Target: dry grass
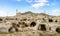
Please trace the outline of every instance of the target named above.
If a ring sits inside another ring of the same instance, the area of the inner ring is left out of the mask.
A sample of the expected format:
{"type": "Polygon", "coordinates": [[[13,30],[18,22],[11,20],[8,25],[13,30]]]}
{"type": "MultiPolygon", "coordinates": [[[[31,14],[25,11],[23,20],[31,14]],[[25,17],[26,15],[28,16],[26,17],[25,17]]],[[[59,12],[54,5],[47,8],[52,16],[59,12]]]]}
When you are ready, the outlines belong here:
{"type": "Polygon", "coordinates": [[[30,30],[32,31],[28,30],[30,31],[24,31],[20,32],[8,33],[0,33],[0,36],[60,36],[60,34],[56,33],[52,32],[54,33],[50,32],[45,31],[45,32],[40,31],[36,31],[30,30]]]}

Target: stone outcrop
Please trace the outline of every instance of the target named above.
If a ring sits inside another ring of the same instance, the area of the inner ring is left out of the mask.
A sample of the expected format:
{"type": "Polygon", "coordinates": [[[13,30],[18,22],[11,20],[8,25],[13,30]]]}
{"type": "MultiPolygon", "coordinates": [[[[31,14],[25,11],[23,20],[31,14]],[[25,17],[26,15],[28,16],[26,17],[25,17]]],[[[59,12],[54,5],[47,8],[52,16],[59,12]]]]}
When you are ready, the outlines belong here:
{"type": "MultiPolygon", "coordinates": [[[[16,16],[11,16],[10,17],[8,16],[8,17],[0,17],[0,32],[7,32],[10,33],[10,32],[21,32],[21,31],[29,31],[29,30],[34,30],[34,31],[42,31],[42,32],[46,32],[46,34],[44,33],[39,36],[44,36],[45,35],[48,36],[47,30],[48,32],[60,33],[60,19],[59,19],[60,17],[59,16],[58,17],[57,16],[51,16],[51,15],[44,14],[44,13],[38,14],[38,13],[33,13],[29,11],[29,12],[26,12],[26,13],[16,13],[16,16]],[[2,19],[2,18],[4,18],[2,19]],[[45,34],[43,35],[43,34],[45,34]],[[29,30],[28,29],[29,29],[29,30]],[[46,34],[47,34],[47,35],[46,34]]],[[[17,10],[16,12],[18,12],[17,10]]],[[[30,34],[30,33],[29,33],[30,34]]],[[[32,35],[31,36],[32,36],[32,35]]]]}

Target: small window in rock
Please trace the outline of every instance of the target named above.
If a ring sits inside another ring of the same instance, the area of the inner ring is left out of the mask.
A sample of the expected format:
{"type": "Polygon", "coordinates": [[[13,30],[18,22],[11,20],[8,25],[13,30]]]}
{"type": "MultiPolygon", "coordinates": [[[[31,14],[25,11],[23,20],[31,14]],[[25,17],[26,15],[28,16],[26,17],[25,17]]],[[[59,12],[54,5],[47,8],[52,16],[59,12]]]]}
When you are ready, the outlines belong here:
{"type": "Polygon", "coordinates": [[[31,22],[30,26],[33,27],[36,25],[36,22],[31,22]]]}
{"type": "Polygon", "coordinates": [[[0,18],[0,21],[4,20],[0,18]]]}
{"type": "Polygon", "coordinates": [[[49,30],[51,30],[51,27],[49,27],[49,30]]]}
{"type": "Polygon", "coordinates": [[[17,21],[17,18],[16,19],[17,21]]]}
{"type": "Polygon", "coordinates": [[[28,19],[23,19],[23,21],[26,21],[28,19]]]}
{"type": "Polygon", "coordinates": [[[60,33],[60,27],[57,27],[56,30],[56,32],[60,33]]]}
{"type": "Polygon", "coordinates": [[[46,22],[46,21],[43,17],[43,21],[46,22]]]}
{"type": "Polygon", "coordinates": [[[12,26],[15,27],[16,27],[16,23],[12,23],[12,26]]]}
{"type": "Polygon", "coordinates": [[[25,25],[22,25],[19,27],[24,28],[25,28],[25,25]]]}
{"type": "Polygon", "coordinates": [[[30,19],[27,20],[30,21],[30,19]]]}
{"type": "Polygon", "coordinates": [[[22,22],[22,24],[25,24],[25,22],[22,22]]]}
{"type": "Polygon", "coordinates": [[[56,19],[55,22],[58,22],[56,19]]]}
{"type": "Polygon", "coordinates": [[[5,19],[8,20],[8,18],[5,19]]]}
{"type": "Polygon", "coordinates": [[[21,24],[21,22],[18,22],[18,24],[21,24]]]}
{"type": "Polygon", "coordinates": [[[28,27],[27,23],[26,25],[25,23],[25,27],[28,27]]]}
{"type": "Polygon", "coordinates": [[[11,26],[8,30],[8,32],[11,32],[12,28],[11,26]]]}
{"type": "Polygon", "coordinates": [[[23,19],[19,20],[22,21],[22,20],[23,19]]]}
{"type": "Polygon", "coordinates": [[[18,28],[15,28],[15,31],[18,32],[18,28]]]}
{"type": "Polygon", "coordinates": [[[53,22],[53,20],[51,19],[49,19],[49,22],[53,22]]]}
{"type": "MultiPolygon", "coordinates": [[[[12,31],[13,27],[10,27],[8,30],[8,32],[14,32],[12,31]]],[[[14,27],[16,28],[14,28],[16,32],[18,32],[18,28],[14,27]]]]}
{"type": "Polygon", "coordinates": [[[17,23],[17,27],[20,27],[19,23],[18,25],[17,23]]]}
{"type": "Polygon", "coordinates": [[[44,17],[43,20],[45,20],[44,17]]]}

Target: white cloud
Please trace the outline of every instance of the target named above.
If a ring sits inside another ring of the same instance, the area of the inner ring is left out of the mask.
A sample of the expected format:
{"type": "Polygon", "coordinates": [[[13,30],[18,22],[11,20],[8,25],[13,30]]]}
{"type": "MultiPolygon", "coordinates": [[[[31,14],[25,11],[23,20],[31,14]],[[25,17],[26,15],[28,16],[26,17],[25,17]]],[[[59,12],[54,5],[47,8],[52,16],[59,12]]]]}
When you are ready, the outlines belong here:
{"type": "Polygon", "coordinates": [[[32,2],[36,2],[30,5],[33,6],[31,7],[38,8],[46,6],[50,6],[50,4],[46,3],[49,1],[47,0],[26,0],[31,3],[32,2]]]}
{"type": "Polygon", "coordinates": [[[0,9],[0,17],[10,16],[14,16],[15,14],[13,11],[9,10],[9,11],[6,9],[0,9]],[[13,13],[14,13],[14,14],[13,15],[13,13]]]}
{"type": "Polygon", "coordinates": [[[39,3],[37,4],[33,4],[32,7],[37,8],[44,6],[45,6],[45,3],[39,3]]]}
{"type": "Polygon", "coordinates": [[[32,0],[25,0],[30,3],[34,1],[32,0]]]}
{"type": "Polygon", "coordinates": [[[6,16],[7,16],[7,15],[6,11],[0,10],[0,16],[4,16],[2,17],[6,16]]]}
{"type": "Polygon", "coordinates": [[[25,0],[30,3],[31,2],[48,2],[48,0],[25,0]]]}
{"type": "Polygon", "coordinates": [[[37,8],[44,7],[45,6],[49,6],[49,4],[43,3],[38,3],[36,4],[32,4],[32,7],[37,8]]]}
{"type": "Polygon", "coordinates": [[[60,9],[54,9],[53,12],[60,12],[60,9]]]}
{"type": "Polygon", "coordinates": [[[60,15],[60,9],[54,9],[50,11],[50,14],[56,16],[60,15]]]}
{"type": "Polygon", "coordinates": [[[49,2],[46,0],[35,0],[35,2],[49,2]]]}

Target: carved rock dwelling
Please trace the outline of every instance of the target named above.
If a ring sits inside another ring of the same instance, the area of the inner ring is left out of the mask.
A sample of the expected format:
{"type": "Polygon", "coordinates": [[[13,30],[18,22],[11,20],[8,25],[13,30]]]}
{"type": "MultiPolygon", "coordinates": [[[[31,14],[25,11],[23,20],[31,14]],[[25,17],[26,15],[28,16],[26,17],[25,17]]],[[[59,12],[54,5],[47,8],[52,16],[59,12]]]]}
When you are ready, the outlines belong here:
{"type": "Polygon", "coordinates": [[[16,15],[14,16],[1,17],[0,18],[0,32],[15,32],[22,31],[22,29],[26,30],[30,29],[33,30],[44,31],[48,31],[58,33],[60,33],[60,16],[53,16],[42,13],[37,14],[39,13],[33,13],[30,11],[23,13],[19,13],[17,9],[16,11],[16,15]]]}

